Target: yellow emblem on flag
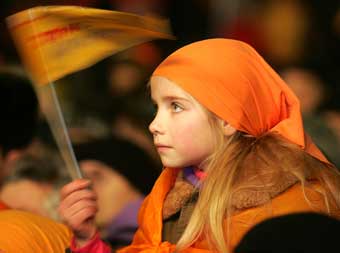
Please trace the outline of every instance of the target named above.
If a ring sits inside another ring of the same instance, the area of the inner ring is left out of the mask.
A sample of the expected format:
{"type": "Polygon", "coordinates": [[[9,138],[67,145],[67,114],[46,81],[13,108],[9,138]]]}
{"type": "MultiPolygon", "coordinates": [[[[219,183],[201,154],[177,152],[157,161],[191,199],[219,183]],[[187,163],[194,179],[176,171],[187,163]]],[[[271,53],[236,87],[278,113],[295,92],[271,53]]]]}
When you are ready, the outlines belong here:
{"type": "Polygon", "coordinates": [[[37,7],[20,12],[7,18],[8,26],[23,62],[31,78],[36,85],[44,85],[52,82],[68,74],[85,68],[112,54],[138,44],[154,39],[162,38],[167,39],[173,39],[170,30],[168,22],[164,20],[143,16],[120,12],[73,6],[47,6],[43,7],[37,7]]]}

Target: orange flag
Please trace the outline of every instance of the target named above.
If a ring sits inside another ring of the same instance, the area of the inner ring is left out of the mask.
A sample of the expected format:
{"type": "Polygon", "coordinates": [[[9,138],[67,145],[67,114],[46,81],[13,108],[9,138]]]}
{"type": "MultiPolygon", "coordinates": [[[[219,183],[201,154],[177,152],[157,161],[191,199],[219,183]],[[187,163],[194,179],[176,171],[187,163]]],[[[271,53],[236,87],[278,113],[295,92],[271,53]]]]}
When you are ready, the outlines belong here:
{"type": "Polygon", "coordinates": [[[162,38],[165,39],[172,39],[168,22],[164,20],[143,16],[113,11],[73,6],[46,6],[44,7],[38,7],[26,10],[13,15],[7,18],[8,26],[26,68],[33,82],[38,86],[50,83],[68,74],[85,68],[114,53],[132,46],[154,39],[162,38]]]}

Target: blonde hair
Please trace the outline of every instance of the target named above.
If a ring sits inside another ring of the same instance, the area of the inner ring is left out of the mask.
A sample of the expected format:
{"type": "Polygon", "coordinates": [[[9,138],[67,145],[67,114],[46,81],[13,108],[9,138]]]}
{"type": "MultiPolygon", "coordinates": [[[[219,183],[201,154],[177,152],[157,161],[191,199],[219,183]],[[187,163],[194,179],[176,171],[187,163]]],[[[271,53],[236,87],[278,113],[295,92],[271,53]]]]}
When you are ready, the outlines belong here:
{"type": "MultiPolygon", "coordinates": [[[[211,249],[218,252],[228,252],[229,226],[225,224],[226,218],[231,216],[235,210],[232,203],[234,195],[245,190],[268,193],[268,202],[271,198],[269,190],[284,174],[296,178],[301,184],[304,189],[308,184],[308,179],[317,179],[323,187],[326,206],[333,201],[340,208],[340,198],[339,194],[340,176],[335,168],[321,162],[305,152],[299,147],[275,133],[269,133],[257,138],[249,136],[238,131],[230,137],[225,136],[216,116],[210,117],[212,130],[216,132],[216,151],[206,160],[206,168],[207,176],[202,185],[197,203],[189,222],[182,236],[176,246],[177,253],[191,245],[202,235],[208,242],[211,249]]],[[[309,202],[305,194],[305,199],[309,202]]]]}

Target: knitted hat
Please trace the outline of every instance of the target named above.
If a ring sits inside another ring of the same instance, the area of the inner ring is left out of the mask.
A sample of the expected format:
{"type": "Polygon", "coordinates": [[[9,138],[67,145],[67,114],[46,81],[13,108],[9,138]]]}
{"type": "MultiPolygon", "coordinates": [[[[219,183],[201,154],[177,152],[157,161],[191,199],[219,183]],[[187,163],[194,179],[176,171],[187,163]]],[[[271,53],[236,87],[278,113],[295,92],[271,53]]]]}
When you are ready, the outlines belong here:
{"type": "Polygon", "coordinates": [[[151,191],[153,185],[159,174],[152,161],[144,151],[135,145],[125,140],[117,138],[112,136],[108,138],[95,140],[84,144],[80,144],[74,147],[76,157],[78,161],[85,160],[96,160],[105,164],[123,176],[135,187],[142,193],[146,195],[151,191]]]}

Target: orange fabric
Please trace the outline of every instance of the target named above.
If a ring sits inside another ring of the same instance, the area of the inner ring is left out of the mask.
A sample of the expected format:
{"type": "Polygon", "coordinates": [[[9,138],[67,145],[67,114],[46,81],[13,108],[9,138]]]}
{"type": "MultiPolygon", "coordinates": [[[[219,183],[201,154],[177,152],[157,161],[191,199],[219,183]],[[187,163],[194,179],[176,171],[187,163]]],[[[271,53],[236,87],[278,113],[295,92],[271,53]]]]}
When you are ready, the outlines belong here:
{"type": "Polygon", "coordinates": [[[64,225],[47,218],[30,213],[12,209],[0,211],[0,252],[13,253],[21,252],[30,253],[64,253],[65,249],[69,247],[72,236],[71,231],[64,225]]]}
{"type": "MultiPolygon", "coordinates": [[[[147,197],[142,206],[138,217],[139,223],[139,228],[136,233],[133,241],[131,245],[118,251],[118,253],[169,253],[174,251],[175,246],[167,242],[162,242],[162,206],[167,193],[172,187],[176,179],[177,174],[179,170],[166,168],[162,173],[155,185],[150,195],[147,197]]],[[[301,186],[298,184],[288,190],[272,200],[271,205],[266,205],[254,208],[250,208],[235,215],[231,218],[231,225],[232,235],[230,239],[230,248],[234,248],[239,241],[248,230],[256,224],[269,217],[291,213],[305,211],[311,211],[326,212],[326,208],[323,201],[323,196],[315,191],[310,190],[306,187],[306,195],[311,201],[313,208],[306,202],[301,186]]],[[[198,240],[193,246],[183,251],[186,253],[205,253],[209,252],[206,240],[198,240]]],[[[339,210],[336,214],[334,211],[333,215],[340,217],[339,210]]]]}
{"type": "Polygon", "coordinates": [[[279,76],[252,47],[245,43],[239,41],[226,39],[210,39],[194,43],[179,49],[162,62],[158,68],[154,71],[153,76],[162,76],[176,83],[195,98],[208,109],[229,123],[236,129],[258,137],[270,131],[277,132],[290,141],[298,145],[307,152],[321,161],[329,163],[325,157],[304,132],[298,99],[279,76]]]}

